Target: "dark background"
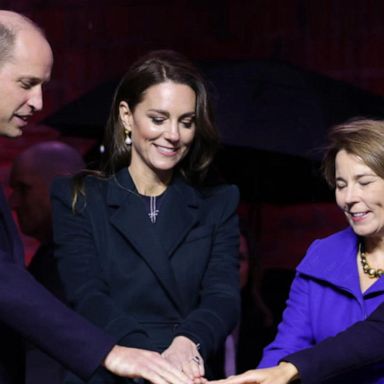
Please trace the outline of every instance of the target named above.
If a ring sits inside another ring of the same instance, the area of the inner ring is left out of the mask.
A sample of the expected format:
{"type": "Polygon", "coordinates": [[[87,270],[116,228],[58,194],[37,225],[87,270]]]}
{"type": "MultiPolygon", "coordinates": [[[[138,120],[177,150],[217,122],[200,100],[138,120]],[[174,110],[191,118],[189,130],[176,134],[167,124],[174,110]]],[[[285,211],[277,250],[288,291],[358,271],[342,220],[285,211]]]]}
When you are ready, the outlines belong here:
{"type": "MultiPolygon", "coordinates": [[[[281,137],[297,142],[313,134],[317,134],[316,143],[321,144],[328,124],[334,120],[331,116],[342,117],[360,112],[360,107],[346,101],[356,90],[344,85],[336,86],[334,82],[344,82],[361,90],[360,99],[368,101],[365,105],[382,104],[375,96],[384,92],[384,2],[367,0],[222,0],[218,1],[156,0],[0,0],[1,8],[14,10],[26,14],[43,27],[54,50],[55,63],[51,82],[47,85],[44,110],[19,141],[1,139],[0,176],[5,183],[10,162],[19,151],[37,141],[60,138],[73,144],[86,153],[95,143],[94,138],[81,137],[81,127],[65,137],[57,130],[38,124],[44,119],[58,112],[66,105],[103,83],[120,76],[135,58],[151,49],[170,48],[180,51],[196,62],[235,63],[239,62],[274,63],[277,75],[281,64],[281,81],[276,88],[283,89],[273,100],[281,102],[266,110],[270,116],[277,116],[282,109],[292,109],[288,102],[295,103],[297,110],[305,114],[309,109],[307,94],[294,93],[296,81],[302,81],[301,71],[313,73],[310,88],[316,87],[316,96],[309,105],[317,110],[326,107],[326,113],[309,124],[303,123],[304,131],[294,132],[292,128],[301,127],[299,118],[293,124],[290,116],[283,116],[279,125],[275,124],[272,144],[278,142],[281,137]],[[283,88],[287,68],[292,68],[287,87],[283,88]],[[335,113],[332,109],[336,104],[341,113],[335,113]]],[[[288,157],[290,149],[278,148],[274,151],[270,147],[253,152],[259,141],[259,136],[246,148],[243,143],[227,151],[221,162],[229,173],[229,181],[241,185],[243,201],[241,211],[252,227],[266,265],[294,266],[303,255],[309,242],[342,226],[344,222],[332,203],[332,193],[324,193],[324,185],[318,184],[317,164],[306,146],[300,154],[300,148],[293,151],[294,158],[288,157]]],[[[230,128],[239,120],[239,127],[244,116],[233,111],[230,128]]],[[[218,121],[223,117],[219,109],[218,121]]],[[[226,145],[233,144],[227,139],[226,145]]]]}
{"type": "Polygon", "coordinates": [[[7,0],[1,0],[0,4],[3,9],[9,8],[26,14],[44,28],[53,47],[55,55],[55,66],[44,113],[50,113],[105,80],[124,72],[130,62],[139,55],[151,49],[172,48],[181,51],[194,60],[209,59],[279,59],[332,77],[380,94],[384,87],[384,52],[382,48],[384,39],[384,5],[383,1],[361,0],[255,0],[251,1],[231,0],[194,0],[7,0]]]}
{"type": "MultiPolygon", "coordinates": [[[[252,259],[254,279],[273,315],[273,327],[278,321],[295,267],[312,241],[345,226],[345,220],[333,202],[332,194],[323,183],[319,170],[320,148],[324,142],[328,126],[355,115],[384,116],[382,95],[384,91],[384,2],[380,0],[178,0],[0,0],[0,8],[21,12],[35,20],[45,31],[54,51],[55,61],[51,82],[46,87],[44,110],[19,140],[0,139],[0,181],[6,184],[10,163],[20,151],[38,141],[56,139],[67,141],[86,154],[96,145],[103,125],[102,116],[108,111],[109,97],[102,84],[111,92],[110,84],[122,75],[133,60],[148,50],[170,48],[180,51],[203,67],[215,88],[217,118],[224,145],[218,159],[220,170],[229,181],[240,185],[242,200],[239,211],[251,231],[253,248],[252,259]],[[69,114],[66,108],[75,102],[75,113],[69,114]],[[58,121],[63,118],[71,120],[69,124],[58,121]]],[[[31,255],[36,244],[25,237],[27,255],[31,255]]]]}

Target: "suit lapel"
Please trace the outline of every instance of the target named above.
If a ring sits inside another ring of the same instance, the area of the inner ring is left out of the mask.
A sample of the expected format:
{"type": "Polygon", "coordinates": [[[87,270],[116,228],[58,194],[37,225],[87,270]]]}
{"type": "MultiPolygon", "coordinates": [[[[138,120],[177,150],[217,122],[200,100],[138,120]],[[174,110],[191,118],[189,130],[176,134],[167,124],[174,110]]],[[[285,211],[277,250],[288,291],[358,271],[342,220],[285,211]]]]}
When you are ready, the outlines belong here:
{"type": "MultiPolygon", "coordinates": [[[[188,220],[188,226],[184,225],[176,231],[172,230],[169,232],[173,235],[177,235],[178,239],[169,240],[169,234],[163,239],[163,233],[167,234],[167,228],[154,228],[154,224],[151,223],[145,210],[144,202],[138,194],[127,169],[123,169],[117,173],[116,177],[109,179],[107,202],[109,206],[114,206],[115,208],[110,218],[111,223],[120,231],[138,253],[145,261],[157,277],[160,283],[176,306],[179,310],[183,312],[183,304],[179,294],[179,290],[166,250],[178,243],[178,240],[191,225],[191,219],[188,220]],[[159,233],[156,229],[160,229],[159,233]]],[[[181,217],[176,213],[175,224],[181,222],[181,217]]],[[[161,207],[168,207],[166,199],[161,207]]],[[[159,217],[163,216],[165,212],[161,211],[159,217]]],[[[168,193],[168,189],[164,198],[165,199],[168,193]]],[[[164,208],[167,213],[169,208],[164,208]]],[[[155,223],[156,227],[160,222],[155,223]]]]}
{"type": "Polygon", "coordinates": [[[3,189],[0,187],[0,249],[4,251],[6,256],[10,258],[10,260],[15,261],[19,264],[24,266],[24,255],[23,246],[21,242],[17,228],[13,220],[11,212],[8,204],[4,195],[3,189]]]}

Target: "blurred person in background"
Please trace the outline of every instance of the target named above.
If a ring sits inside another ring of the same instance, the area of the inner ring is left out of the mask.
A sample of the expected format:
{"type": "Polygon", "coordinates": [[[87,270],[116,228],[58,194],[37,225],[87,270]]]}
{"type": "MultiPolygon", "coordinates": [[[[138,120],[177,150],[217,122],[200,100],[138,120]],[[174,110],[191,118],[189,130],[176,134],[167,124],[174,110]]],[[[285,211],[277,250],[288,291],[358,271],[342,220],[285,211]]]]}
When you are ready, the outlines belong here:
{"type": "MultiPolygon", "coordinates": [[[[9,183],[12,191],[9,200],[11,207],[16,213],[20,229],[24,234],[33,238],[39,242],[39,246],[28,265],[28,269],[35,279],[58,298],[64,301],[64,291],[58,273],[56,263],[53,256],[54,248],[53,243],[50,192],[51,183],[56,176],[74,174],[81,171],[85,165],[80,153],[72,147],[64,143],[56,141],[50,141],[33,145],[21,153],[13,162],[11,170],[9,183]]],[[[65,371],[62,365],[40,350],[29,344],[26,350],[26,384],[32,384],[37,383],[58,384],[62,383],[65,371]]]]}

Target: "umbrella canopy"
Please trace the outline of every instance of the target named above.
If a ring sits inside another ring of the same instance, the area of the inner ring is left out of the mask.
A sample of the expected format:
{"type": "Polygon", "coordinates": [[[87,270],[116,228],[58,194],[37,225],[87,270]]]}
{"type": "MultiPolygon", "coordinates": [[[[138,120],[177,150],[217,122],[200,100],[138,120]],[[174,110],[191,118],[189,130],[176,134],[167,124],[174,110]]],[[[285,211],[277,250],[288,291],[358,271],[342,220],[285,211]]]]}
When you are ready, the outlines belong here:
{"type": "Polygon", "coordinates": [[[258,149],[317,159],[321,158],[321,148],[325,141],[327,131],[330,126],[344,121],[352,117],[359,116],[384,118],[384,97],[375,95],[343,82],[278,61],[245,61],[221,64],[213,63],[205,65],[205,72],[212,83],[214,88],[217,121],[225,144],[241,146],[250,146],[258,149]]]}
{"type": "MultiPolygon", "coordinates": [[[[217,164],[224,176],[241,187],[243,198],[280,202],[329,200],[333,198],[320,176],[319,169],[320,150],[324,143],[329,126],[355,116],[363,116],[379,118],[384,117],[384,101],[382,97],[369,93],[349,84],[278,61],[222,61],[201,63],[200,66],[209,83],[214,103],[215,115],[225,149],[219,153],[217,164]]],[[[120,79],[112,79],[67,105],[44,120],[44,123],[58,129],[65,135],[85,136],[101,139],[115,89],[120,79]]]]}
{"type": "Polygon", "coordinates": [[[63,135],[87,137],[99,139],[102,137],[104,128],[109,112],[115,88],[116,88],[120,79],[112,79],[100,85],[71,102],[66,105],[51,115],[45,118],[42,123],[59,130],[63,135]]]}
{"type": "MultiPolygon", "coordinates": [[[[384,97],[375,95],[343,82],[278,61],[219,61],[199,64],[211,86],[217,122],[224,144],[236,146],[248,146],[259,149],[305,157],[320,158],[317,150],[324,142],[329,125],[338,123],[355,116],[384,117],[384,97]]],[[[43,123],[52,126],[67,135],[86,136],[97,138],[101,137],[111,104],[114,90],[120,79],[112,79],[77,99],[45,119],[43,123]]]]}
{"type": "Polygon", "coordinates": [[[225,146],[218,154],[215,162],[216,168],[226,181],[238,185],[241,193],[241,199],[249,202],[253,201],[286,204],[301,202],[334,202],[334,193],[326,184],[320,172],[320,162],[309,158],[256,149],[251,147],[225,146]]]}

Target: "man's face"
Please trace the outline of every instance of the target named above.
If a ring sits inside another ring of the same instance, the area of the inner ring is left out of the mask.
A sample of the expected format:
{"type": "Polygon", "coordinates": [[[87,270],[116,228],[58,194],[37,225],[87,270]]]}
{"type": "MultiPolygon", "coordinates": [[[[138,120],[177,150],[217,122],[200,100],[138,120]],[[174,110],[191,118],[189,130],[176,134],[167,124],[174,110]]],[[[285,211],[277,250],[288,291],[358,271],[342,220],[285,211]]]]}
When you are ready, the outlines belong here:
{"type": "Polygon", "coordinates": [[[0,135],[15,137],[22,135],[22,128],[28,123],[28,119],[37,111],[41,110],[43,105],[42,94],[42,85],[49,80],[53,61],[52,51],[46,40],[35,30],[30,29],[21,31],[17,35],[15,44],[11,58],[0,66],[0,135]]]}
{"type": "Polygon", "coordinates": [[[27,159],[23,159],[15,162],[12,168],[10,178],[10,186],[12,190],[9,200],[11,207],[16,213],[21,230],[25,234],[36,238],[41,241],[45,240],[50,234],[51,222],[51,212],[48,182],[30,166],[31,161],[27,159]]]}

